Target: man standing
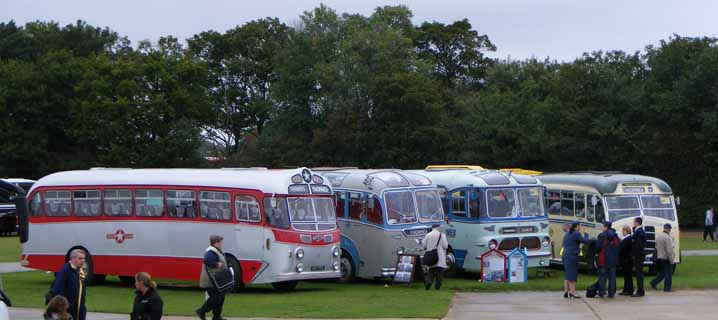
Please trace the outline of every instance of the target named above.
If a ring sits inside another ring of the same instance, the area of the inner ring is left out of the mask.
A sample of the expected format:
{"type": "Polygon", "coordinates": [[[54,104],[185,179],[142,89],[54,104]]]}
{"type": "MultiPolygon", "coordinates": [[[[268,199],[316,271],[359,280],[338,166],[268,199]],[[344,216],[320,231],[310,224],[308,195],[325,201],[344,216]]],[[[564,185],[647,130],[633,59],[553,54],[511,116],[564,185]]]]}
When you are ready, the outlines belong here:
{"type": "Polygon", "coordinates": [[[602,226],[603,232],[598,236],[597,240],[600,247],[598,263],[600,272],[598,297],[603,297],[606,293],[606,281],[608,281],[608,298],[613,298],[616,291],[616,266],[618,262],[619,250],[620,241],[616,233],[611,227],[612,223],[609,221],[605,221],[602,226]]]}
{"type": "Polygon", "coordinates": [[[658,275],[650,283],[652,288],[656,289],[658,284],[665,279],[664,288],[663,292],[670,292],[672,284],[672,272],[673,270],[672,265],[675,257],[674,250],[674,241],[670,233],[672,227],[670,224],[666,223],[663,228],[663,232],[656,234],[656,248],[657,260],[659,271],[658,275]]]}
{"type": "Polygon", "coordinates": [[[711,240],[715,242],[714,231],[714,214],[713,209],[712,207],[707,210],[705,214],[705,218],[704,222],[705,226],[703,236],[703,242],[705,242],[708,235],[710,235],[711,240]]]}
{"type": "Polygon", "coordinates": [[[205,289],[208,297],[200,308],[195,311],[199,319],[206,320],[205,314],[211,310],[213,314],[213,320],[219,320],[223,319],[221,315],[225,298],[224,293],[219,291],[214,284],[213,278],[216,273],[227,266],[226,258],[221,250],[222,249],[223,237],[216,235],[210,235],[210,245],[205,251],[200,277],[200,288],[205,289]]]}
{"type": "Polygon", "coordinates": [[[85,274],[83,268],[85,261],[85,252],[81,249],[75,249],[70,252],[70,259],[57,273],[56,278],[52,285],[51,292],[51,296],[62,295],[67,299],[69,304],[68,313],[76,320],[86,320],[85,295],[85,274]]]}
{"type": "Polygon", "coordinates": [[[442,283],[444,270],[447,268],[446,259],[446,251],[448,248],[448,242],[445,236],[439,231],[440,225],[435,223],[432,227],[432,231],[427,234],[424,238],[424,245],[427,252],[435,249],[437,251],[438,259],[437,263],[435,265],[429,266],[429,271],[427,276],[425,279],[425,289],[430,290],[432,284],[435,280],[435,289],[440,290],[442,283]]]}
{"type": "Polygon", "coordinates": [[[642,226],[642,218],[637,216],[634,220],[634,227],[632,239],[632,249],[633,265],[636,278],[637,289],[632,297],[642,297],[645,295],[643,270],[645,255],[644,251],[646,242],[646,234],[642,226]]]}
{"type": "Polygon", "coordinates": [[[618,294],[625,296],[632,296],[634,292],[633,285],[633,274],[632,270],[633,266],[632,247],[632,242],[631,227],[628,225],[624,225],[622,229],[622,234],[624,238],[621,240],[620,247],[620,253],[619,253],[621,264],[621,268],[624,275],[624,283],[622,292],[618,294]]]}

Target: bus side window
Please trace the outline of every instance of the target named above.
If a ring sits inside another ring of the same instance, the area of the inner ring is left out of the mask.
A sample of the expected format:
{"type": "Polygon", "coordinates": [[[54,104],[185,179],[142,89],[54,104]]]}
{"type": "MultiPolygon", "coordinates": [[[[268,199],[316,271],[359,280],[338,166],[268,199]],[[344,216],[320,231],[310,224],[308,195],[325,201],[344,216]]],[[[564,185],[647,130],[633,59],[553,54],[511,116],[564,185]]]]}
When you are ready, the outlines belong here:
{"type": "Polygon", "coordinates": [[[265,213],[265,220],[269,226],[274,227],[285,229],[289,229],[289,217],[287,203],[286,198],[281,198],[265,197],[263,200],[264,209],[265,213]],[[275,206],[272,205],[274,201],[275,206]]]}
{"type": "Polygon", "coordinates": [[[367,201],[367,222],[375,224],[383,224],[382,211],[381,202],[375,196],[371,196],[367,201]]]}
{"type": "Polygon", "coordinates": [[[104,214],[107,216],[130,216],[132,208],[132,199],[130,190],[104,190],[104,196],[103,200],[104,214]]]}
{"type": "Polygon", "coordinates": [[[238,221],[251,222],[260,222],[260,217],[259,204],[257,200],[254,196],[237,196],[235,199],[235,206],[236,218],[238,221]]]}
{"type": "Polygon", "coordinates": [[[163,194],[162,190],[145,190],[139,189],[135,191],[135,216],[156,217],[163,216],[164,207],[164,203],[163,194]]]}
{"type": "Polygon", "coordinates": [[[30,211],[32,216],[37,217],[41,216],[42,214],[42,205],[41,194],[42,193],[38,192],[32,197],[30,204],[30,211]]]}
{"type": "Polygon", "coordinates": [[[561,215],[564,216],[574,216],[574,195],[572,191],[562,191],[561,194],[561,215]]]}
{"type": "Polygon", "coordinates": [[[230,196],[229,192],[200,191],[200,213],[202,218],[213,220],[230,220],[231,214],[230,196]]]}
{"type": "Polygon", "coordinates": [[[354,192],[349,192],[349,218],[353,220],[364,221],[366,220],[366,205],[362,194],[354,192]]]}
{"type": "Polygon", "coordinates": [[[601,223],[605,222],[605,215],[601,197],[597,195],[597,203],[595,207],[596,217],[596,222],[601,223]]]}
{"type": "Polygon", "coordinates": [[[336,211],[336,217],[339,218],[345,218],[345,211],[346,197],[346,193],[344,192],[335,192],[334,195],[335,195],[336,211]]]}
{"type": "Polygon", "coordinates": [[[71,196],[70,191],[64,190],[55,190],[51,191],[45,191],[45,211],[47,216],[70,216],[71,208],[71,196]]]}
{"type": "Polygon", "coordinates": [[[75,211],[75,216],[99,216],[101,212],[100,211],[100,190],[78,190],[73,192],[73,198],[75,211]]]}
{"type": "Polygon", "coordinates": [[[486,208],[483,201],[484,199],[484,192],[478,189],[472,189],[469,198],[470,198],[469,203],[469,214],[468,218],[475,219],[483,218],[487,218],[486,208]]]}
{"type": "Polygon", "coordinates": [[[575,216],[578,218],[584,218],[586,214],[585,212],[586,204],[586,195],[583,193],[575,193],[575,216]]]}
{"type": "Polygon", "coordinates": [[[458,217],[466,217],[467,213],[466,192],[463,188],[462,190],[458,190],[451,193],[451,214],[458,217]]]}
{"type": "Polygon", "coordinates": [[[189,190],[167,190],[166,194],[167,196],[167,205],[169,213],[169,216],[174,217],[181,218],[194,219],[197,211],[196,206],[197,204],[195,191],[189,190]]]}
{"type": "Polygon", "coordinates": [[[561,215],[561,195],[560,191],[559,191],[552,190],[548,192],[547,202],[548,206],[548,213],[551,215],[561,215]]]}

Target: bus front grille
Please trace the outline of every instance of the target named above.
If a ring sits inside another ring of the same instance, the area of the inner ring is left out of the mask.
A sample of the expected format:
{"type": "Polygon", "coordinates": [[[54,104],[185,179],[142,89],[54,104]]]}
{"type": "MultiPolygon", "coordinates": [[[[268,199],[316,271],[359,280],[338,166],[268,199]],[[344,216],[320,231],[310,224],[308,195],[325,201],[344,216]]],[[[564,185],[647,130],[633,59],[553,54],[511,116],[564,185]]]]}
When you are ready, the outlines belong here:
{"type": "Polygon", "coordinates": [[[510,251],[519,246],[519,238],[504,238],[500,243],[498,249],[504,251],[510,251]]]}
{"type": "Polygon", "coordinates": [[[531,237],[526,237],[522,238],[521,243],[521,248],[525,248],[528,250],[533,250],[540,249],[541,247],[541,242],[539,238],[534,236],[529,236],[531,237]]]}

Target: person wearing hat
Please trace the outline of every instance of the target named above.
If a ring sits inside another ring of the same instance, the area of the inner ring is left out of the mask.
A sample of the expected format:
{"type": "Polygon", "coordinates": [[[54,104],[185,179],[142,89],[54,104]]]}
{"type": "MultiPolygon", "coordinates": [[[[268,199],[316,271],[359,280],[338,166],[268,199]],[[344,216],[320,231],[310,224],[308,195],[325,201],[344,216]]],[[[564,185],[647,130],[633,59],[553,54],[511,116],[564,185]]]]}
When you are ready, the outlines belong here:
{"type": "Polygon", "coordinates": [[[599,276],[599,282],[598,295],[595,297],[604,297],[606,293],[606,281],[608,281],[608,297],[613,298],[616,291],[616,268],[618,261],[620,245],[620,240],[612,226],[611,221],[604,221],[602,228],[602,233],[597,236],[599,248],[598,258],[599,276]]]}
{"type": "Polygon", "coordinates": [[[670,234],[672,228],[671,224],[667,223],[663,225],[663,232],[656,233],[655,241],[656,255],[659,271],[656,277],[649,283],[653,289],[657,289],[657,285],[662,281],[665,280],[664,284],[663,291],[668,292],[672,291],[672,272],[673,270],[672,265],[675,257],[674,252],[674,240],[670,234]]]}
{"type": "Polygon", "coordinates": [[[576,292],[576,285],[578,274],[578,268],[580,245],[588,242],[587,237],[583,237],[580,233],[580,224],[577,220],[571,223],[571,224],[567,232],[565,233],[562,244],[563,248],[562,261],[565,273],[564,288],[565,289],[564,296],[566,298],[581,298],[576,292]]]}
{"type": "Polygon", "coordinates": [[[430,270],[425,278],[425,289],[429,291],[434,281],[435,283],[435,289],[440,290],[442,283],[444,270],[447,269],[446,258],[446,252],[448,248],[448,241],[445,235],[442,234],[440,230],[440,224],[432,224],[432,231],[425,235],[423,241],[424,247],[427,252],[436,249],[438,256],[438,260],[436,264],[428,266],[430,270]]]}

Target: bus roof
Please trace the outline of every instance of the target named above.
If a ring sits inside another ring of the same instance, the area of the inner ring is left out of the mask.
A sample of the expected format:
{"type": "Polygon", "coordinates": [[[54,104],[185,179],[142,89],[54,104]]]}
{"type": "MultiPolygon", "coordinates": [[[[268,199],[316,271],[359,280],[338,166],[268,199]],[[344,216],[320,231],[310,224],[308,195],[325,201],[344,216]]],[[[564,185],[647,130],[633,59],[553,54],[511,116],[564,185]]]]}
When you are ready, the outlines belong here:
{"type": "Polygon", "coordinates": [[[509,172],[526,175],[536,176],[540,175],[544,172],[539,171],[526,169],[518,168],[501,168],[500,171],[509,172]]]}
{"type": "Polygon", "coordinates": [[[419,174],[397,169],[344,169],[322,168],[313,168],[314,171],[329,180],[334,188],[343,188],[365,190],[371,190],[377,193],[381,193],[385,189],[407,187],[432,186],[432,181],[424,175],[419,174]]]}
{"type": "Polygon", "coordinates": [[[520,174],[514,174],[510,172],[505,172],[494,170],[456,170],[451,169],[447,170],[423,170],[411,171],[425,175],[431,179],[435,184],[444,186],[450,189],[455,187],[471,185],[478,187],[503,187],[532,186],[541,185],[540,181],[534,177],[520,174]]]}
{"type": "Polygon", "coordinates": [[[31,184],[37,182],[34,180],[27,179],[21,178],[2,178],[2,180],[4,180],[10,183],[15,184],[21,184],[19,183],[26,184],[31,184]]]}
{"type": "Polygon", "coordinates": [[[566,173],[544,174],[537,177],[545,184],[557,183],[558,184],[566,184],[592,187],[602,194],[616,192],[618,185],[626,183],[633,184],[639,183],[653,184],[657,186],[661,192],[672,193],[670,186],[664,181],[658,178],[640,175],[628,174],[604,173],[566,173]]]}
{"type": "Polygon", "coordinates": [[[42,187],[69,186],[140,185],[204,187],[221,187],[259,190],[265,193],[287,194],[289,186],[293,184],[292,177],[297,175],[302,176],[305,172],[314,175],[311,171],[305,168],[268,170],[252,169],[240,169],[236,170],[230,169],[97,169],[59,172],[45,176],[36,182],[31,190],[42,187]]]}
{"type": "Polygon", "coordinates": [[[464,170],[481,170],[485,169],[481,166],[475,165],[462,165],[459,164],[455,165],[429,165],[424,169],[426,170],[439,169],[444,169],[451,170],[449,169],[464,170]]]}

